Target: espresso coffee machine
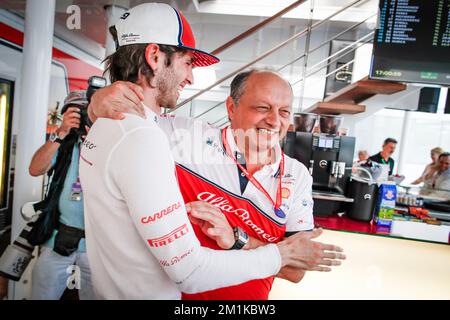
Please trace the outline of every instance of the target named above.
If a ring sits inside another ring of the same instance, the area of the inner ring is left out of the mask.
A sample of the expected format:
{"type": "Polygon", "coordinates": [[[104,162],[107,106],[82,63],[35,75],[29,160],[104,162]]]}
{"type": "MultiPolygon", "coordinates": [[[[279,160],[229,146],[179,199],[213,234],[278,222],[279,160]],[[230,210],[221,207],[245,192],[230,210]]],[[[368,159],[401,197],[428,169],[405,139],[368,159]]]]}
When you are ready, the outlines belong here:
{"type": "Polygon", "coordinates": [[[297,131],[295,132],[288,132],[284,146],[284,152],[289,156],[296,159],[305,165],[308,169],[313,178],[313,189],[314,209],[313,214],[321,216],[327,216],[344,210],[345,204],[354,201],[352,199],[345,197],[347,184],[351,173],[351,168],[353,164],[353,158],[355,146],[355,138],[347,136],[340,136],[333,134],[302,132],[297,131]]]}

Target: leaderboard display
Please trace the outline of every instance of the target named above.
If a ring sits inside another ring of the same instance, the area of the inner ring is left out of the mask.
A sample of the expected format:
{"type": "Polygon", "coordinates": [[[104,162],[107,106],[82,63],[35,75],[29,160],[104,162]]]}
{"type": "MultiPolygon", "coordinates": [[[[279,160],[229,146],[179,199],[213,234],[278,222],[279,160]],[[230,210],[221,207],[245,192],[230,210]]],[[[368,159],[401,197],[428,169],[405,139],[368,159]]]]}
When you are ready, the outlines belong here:
{"type": "Polygon", "coordinates": [[[375,34],[374,45],[370,74],[370,78],[375,79],[431,84],[450,85],[450,0],[380,0],[379,9],[378,27],[375,34]]]}

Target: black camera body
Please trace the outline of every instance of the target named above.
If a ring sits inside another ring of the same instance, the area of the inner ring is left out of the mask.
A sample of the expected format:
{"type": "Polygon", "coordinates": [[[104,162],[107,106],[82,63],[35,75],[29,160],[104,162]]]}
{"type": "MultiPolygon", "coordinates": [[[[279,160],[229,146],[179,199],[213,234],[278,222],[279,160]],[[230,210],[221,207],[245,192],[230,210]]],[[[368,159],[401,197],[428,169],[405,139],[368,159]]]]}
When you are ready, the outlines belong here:
{"type": "MultiPolygon", "coordinates": [[[[90,102],[92,95],[99,89],[105,87],[107,83],[105,78],[97,76],[93,76],[88,79],[88,87],[86,91],[86,99],[87,99],[86,103],[76,103],[76,105],[80,111],[80,124],[79,128],[73,128],[71,131],[75,133],[75,134],[79,136],[83,136],[87,134],[85,126],[90,127],[92,123],[89,118],[88,113],[88,105],[90,102]]],[[[70,105],[71,104],[66,104],[61,111],[61,115],[65,113],[70,105]]]]}
{"type": "Polygon", "coordinates": [[[81,107],[80,108],[80,124],[79,128],[73,128],[72,130],[79,136],[83,136],[87,134],[87,132],[85,126],[86,126],[90,127],[92,124],[88,116],[88,105],[81,107]]]}
{"type": "Polygon", "coordinates": [[[87,132],[85,126],[91,127],[91,122],[88,116],[88,108],[87,110],[88,105],[86,104],[85,106],[77,105],[80,111],[80,126],[77,128],[73,128],[72,127],[71,132],[75,133],[78,136],[83,136],[87,134],[87,132]]]}
{"type": "Polygon", "coordinates": [[[93,76],[88,79],[88,88],[86,92],[86,96],[89,104],[92,96],[96,91],[97,90],[106,86],[107,82],[105,78],[97,76],[93,76]]]}

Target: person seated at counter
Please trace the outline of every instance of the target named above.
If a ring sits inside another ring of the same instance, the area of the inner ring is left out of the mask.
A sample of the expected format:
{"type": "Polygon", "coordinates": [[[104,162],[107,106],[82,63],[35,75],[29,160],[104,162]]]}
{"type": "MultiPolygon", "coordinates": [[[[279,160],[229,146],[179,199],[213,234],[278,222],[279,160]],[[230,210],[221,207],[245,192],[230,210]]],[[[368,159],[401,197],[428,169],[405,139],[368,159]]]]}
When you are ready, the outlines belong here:
{"type": "Polygon", "coordinates": [[[421,195],[427,195],[445,199],[450,200],[450,152],[443,152],[439,157],[439,167],[437,171],[433,174],[430,180],[426,180],[424,186],[420,192],[421,195]]]}
{"type": "Polygon", "coordinates": [[[369,153],[365,150],[360,150],[358,153],[358,162],[366,161],[369,157],[369,153]]]}
{"type": "Polygon", "coordinates": [[[376,154],[369,157],[369,161],[370,160],[377,163],[384,164],[388,164],[390,169],[389,170],[389,176],[393,174],[394,164],[395,164],[394,159],[391,158],[391,156],[395,151],[397,143],[397,142],[398,141],[393,138],[386,138],[382,146],[382,151],[376,154]]]}
{"type": "Polygon", "coordinates": [[[432,162],[427,165],[424,170],[422,174],[419,178],[415,180],[410,184],[415,185],[416,185],[426,181],[430,179],[433,175],[439,168],[440,164],[439,163],[439,157],[444,151],[441,147],[436,147],[432,149],[431,150],[430,156],[431,155],[432,162]]]}
{"type": "MultiPolygon", "coordinates": [[[[368,152],[365,150],[359,150],[358,153],[358,159],[354,160],[353,163],[353,167],[355,167],[363,165],[366,163],[369,156],[368,152]]],[[[354,168],[352,168],[352,172],[354,173],[358,172],[358,170],[354,168]]]]}

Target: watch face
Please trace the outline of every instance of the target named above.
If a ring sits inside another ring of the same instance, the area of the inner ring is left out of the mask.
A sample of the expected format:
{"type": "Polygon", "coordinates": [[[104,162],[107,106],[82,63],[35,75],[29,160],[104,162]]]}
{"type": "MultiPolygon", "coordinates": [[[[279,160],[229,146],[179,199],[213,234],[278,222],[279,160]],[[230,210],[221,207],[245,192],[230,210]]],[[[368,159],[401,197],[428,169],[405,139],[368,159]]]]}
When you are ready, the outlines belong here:
{"type": "Polygon", "coordinates": [[[53,142],[58,138],[58,135],[54,132],[50,134],[49,139],[52,143],[53,142]]]}
{"type": "Polygon", "coordinates": [[[248,239],[249,238],[247,233],[240,228],[237,228],[238,235],[237,240],[241,241],[242,242],[247,243],[248,239]]]}
{"type": "Polygon", "coordinates": [[[246,232],[242,231],[243,232],[243,236],[245,240],[245,242],[248,242],[249,238],[249,236],[246,232]]]}
{"type": "Polygon", "coordinates": [[[233,229],[235,241],[234,245],[229,249],[241,249],[247,244],[249,240],[249,236],[248,235],[245,231],[238,227],[234,227],[233,229]]]}

